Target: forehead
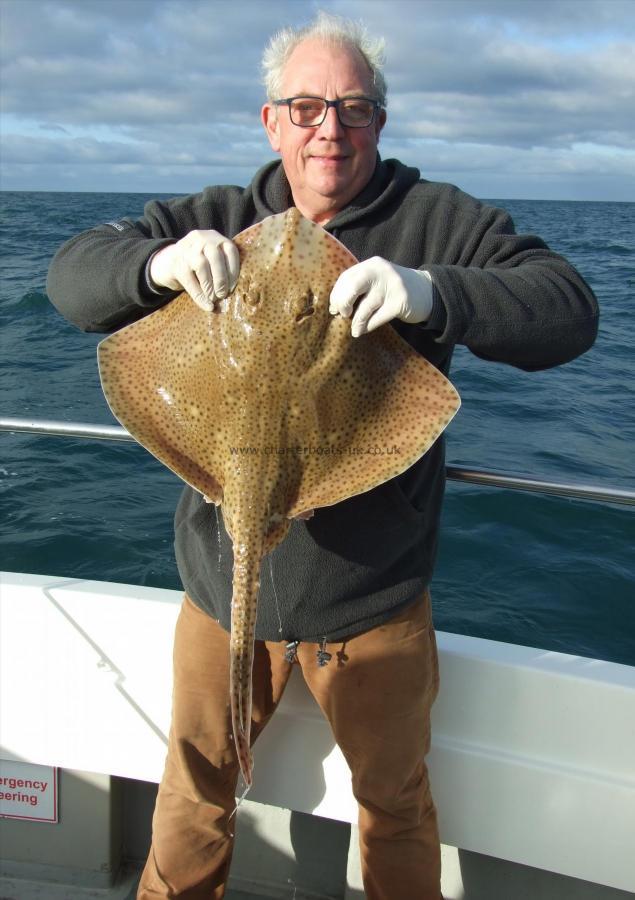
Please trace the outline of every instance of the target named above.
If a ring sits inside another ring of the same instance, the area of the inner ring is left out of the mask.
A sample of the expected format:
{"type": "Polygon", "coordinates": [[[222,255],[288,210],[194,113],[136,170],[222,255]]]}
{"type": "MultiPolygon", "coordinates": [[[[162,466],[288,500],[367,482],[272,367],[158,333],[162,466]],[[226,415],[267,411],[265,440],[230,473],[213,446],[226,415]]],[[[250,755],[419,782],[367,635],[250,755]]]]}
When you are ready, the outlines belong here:
{"type": "Polygon", "coordinates": [[[359,93],[373,95],[373,80],[369,67],[360,53],[355,47],[314,39],[307,39],[296,46],[285,65],[282,76],[283,97],[305,92],[322,96],[334,97],[359,93]]]}

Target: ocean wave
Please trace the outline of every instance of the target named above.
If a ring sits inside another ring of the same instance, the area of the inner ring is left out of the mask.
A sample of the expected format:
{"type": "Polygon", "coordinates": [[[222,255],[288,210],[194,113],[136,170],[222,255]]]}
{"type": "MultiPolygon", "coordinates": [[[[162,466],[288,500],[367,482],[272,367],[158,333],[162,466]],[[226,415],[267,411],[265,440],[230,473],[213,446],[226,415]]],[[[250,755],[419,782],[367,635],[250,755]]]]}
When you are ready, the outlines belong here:
{"type": "Polygon", "coordinates": [[[49,298],[44,290],[30,290],[18,297],[14,305],[19,309],[26,310],[32,310],[36,311],[51,307],[49,298]]]}
{"type": "Polygon", "coordinates": [[[591,254],[605,256],[631,256],[635,255],[635,247],[620,243],[598,243],[586,241],[582,242],[571,241],[568,246],[569,253],[578,253],[591,254]]]}

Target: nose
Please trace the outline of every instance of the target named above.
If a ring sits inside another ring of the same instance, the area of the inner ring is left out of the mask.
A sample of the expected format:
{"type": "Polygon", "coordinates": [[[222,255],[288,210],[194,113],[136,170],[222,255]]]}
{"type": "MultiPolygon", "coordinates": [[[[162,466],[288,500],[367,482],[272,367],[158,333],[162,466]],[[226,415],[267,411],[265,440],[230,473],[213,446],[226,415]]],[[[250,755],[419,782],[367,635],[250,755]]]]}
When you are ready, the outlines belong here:
{"type": "Polygon", "coordinates": [[[345,131],[338,118],[337,111],[334,107],[329,107],[326,116],[322,123],[318,128],[318,135],[329,140],[334,140],[341,139],[344,135],[345,131]]]}

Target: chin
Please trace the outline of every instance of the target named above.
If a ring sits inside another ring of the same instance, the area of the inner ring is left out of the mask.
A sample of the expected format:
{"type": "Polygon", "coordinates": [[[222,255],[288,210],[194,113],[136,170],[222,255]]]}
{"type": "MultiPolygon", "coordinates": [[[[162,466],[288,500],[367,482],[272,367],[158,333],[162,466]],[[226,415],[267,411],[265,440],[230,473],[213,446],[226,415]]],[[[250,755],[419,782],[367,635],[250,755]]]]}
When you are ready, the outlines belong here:
{"type": "Polygon", "coordinates": [[[336,198],[341,195],[346,195],[346,201],[353,195],[350,193],[351,187],[351,179],[343,174],[337,177],[332,177],[321,179],[315,185],[315,190],[322,195],[332,198],[336,198]]]}

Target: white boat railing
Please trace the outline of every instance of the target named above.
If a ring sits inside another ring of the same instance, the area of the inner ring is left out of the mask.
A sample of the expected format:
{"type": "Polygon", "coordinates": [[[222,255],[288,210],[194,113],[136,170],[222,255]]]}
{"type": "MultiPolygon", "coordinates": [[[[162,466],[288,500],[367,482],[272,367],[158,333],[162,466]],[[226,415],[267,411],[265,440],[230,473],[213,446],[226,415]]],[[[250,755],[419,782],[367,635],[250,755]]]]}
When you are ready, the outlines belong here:
{"type": "MultiPolygon", "coordinates": [[[[630,505],[635,505],[635,491],[595,485],[574,483],[556,482],[486,470],[453,466],[447,466],[446,473],[449,480],[471,484],[552,495],[569,498],[630,505]]],[[[0,417],[0,431],[15,433],[25,433],[54,436],[116,441],[135,442],[134,438],[127,430],[120,426],[13,417],[0,417]]]]}
{"type": "MultiPolygon", "coordinates": [[[[635,831],[635,782],[632,764],[635,714],[635,667],[438,631],[440,690],[432,715],[432,744],[428,761],[444,844],[626,891],[634,891],[633,838],[635,831]]],[[[76,773],[95,773],[158,782],[163,770],[170,717],[172,687],[171,642],[182,598],[180,591],[52,576],[0,572],[0,758],[58,767],[76,773]]],[[[348,766],[297,667],[293,672],[278,709],[254,748],[256,776],[249,800],[351,823],[358,819],[348,766]]]]}

